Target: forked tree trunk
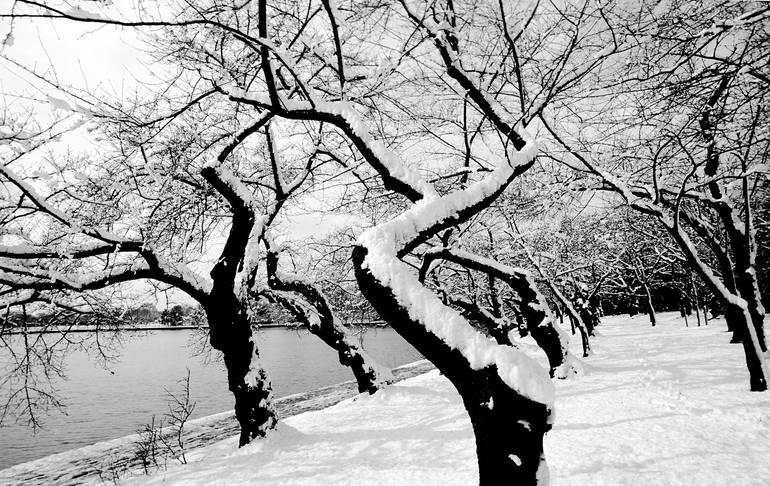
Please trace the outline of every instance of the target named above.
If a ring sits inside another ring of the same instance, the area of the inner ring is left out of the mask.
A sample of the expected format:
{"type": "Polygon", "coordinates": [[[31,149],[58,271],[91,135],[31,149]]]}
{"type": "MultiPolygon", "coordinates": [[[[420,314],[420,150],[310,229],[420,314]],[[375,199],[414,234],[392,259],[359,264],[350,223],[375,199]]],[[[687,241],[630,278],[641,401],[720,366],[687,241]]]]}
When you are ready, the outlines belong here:
{"type": "Polygon", "coordinates": [[[210,340],[213,347],[222,352],[227,372],[229,389],[235,398],[235,414],[240,426],[239,446],[243,446],[256,438],[263,437],[276,426],[277,418],[274,406],[271,385],[266,373],[261,364],[252,329],[243,306],[211,305],[206,308],[207,317],[210,324],[210,340]]]}
{"type": "Polygon", "coordinates": [[[381,284],[367,269],[362,268],[367,251],[364,247],[356,246],[353,253],[356,276],[362,292],[382,318],[429,360],[451,381],[461,396],[474,430],[479,470],[479,485],[484,486],[504,484],[537,485],[538,472],[544,474],[545,464],[541,465],[543,450],[543,436],[550,427],[548,406],[520,395],[501,379],[494,364],[481,369],[473,369],[464,355],[425,328],[423,324],[413,319],[408,310],[397,299],[390,288],[381,284]]]}
{"type": "Polygon", "coordinates": [[[366,392],[373,394],[393,379],[389,369],[379,365],[370,355],[363,350],[355,338],[337,318],[322,292],[315,286],[291,275],[279,272],[277,268],[278,256],[274,251],[268,251],[266,259],[269,286],[277,292],[273,294],[290,313],[307,327],[309,331],[321,339],[338,353],[339,362],[352,370],[360,393],[366,392]],[[290,294],[297,294],[301,300],[295,296],[290,294]]]}
{"type": "Polygon", "coordinates": [[[568,316],[574,333],[574,329],[576,326],[580,333],[583,353],[583,357],[588,357],[591,353],[589,338],[590,335],[593,335],[593,329],[588,328],[588,323],[584,322],[572,304],[548,277],[545,281],[547,285],[558,301],[562,304],[564,311],[568,316]]]}
{"type": "Polygon", "coordinates": [[[554,281],[545,274],[537,261],[529,252],[522,244],[522,246],[529,260],[536,269],[554,295],[556,299],[564,308],[562,312],[562,316],[566,313],[569,318],[571,327],[571,331],[574,336],[576,326],[581,335],[583,357],[588,357],[591,353],[589,340],[589,336],[593,336],[593,331],[592,324],[584,321],[575,309],[571,302],[561,292],[556,285],[554,281]]]}
{"type": "Polygon", "coordinates": [[[257,262],[254,249],[258,248],[260,231],[264,228],[248,196],[249,190],[241,186],[240,180],[220,165],[237,143],[231,145],[217,157],[217,163],[207,164],[201,169],[201,174],[232,207],[232,222],[228,236],[219,258],[211,270],[212,289],[204,305],[209,325],[211,346],[222,352],[228,376],[228,386],[235,399],[235,415],[241,427],[239,445],[243,446],[256,438],[264,436],[275,427],[277,420],[273,402],[271,384],[261,364],[248,313],[248,289],[256,276],[257,262]]]}

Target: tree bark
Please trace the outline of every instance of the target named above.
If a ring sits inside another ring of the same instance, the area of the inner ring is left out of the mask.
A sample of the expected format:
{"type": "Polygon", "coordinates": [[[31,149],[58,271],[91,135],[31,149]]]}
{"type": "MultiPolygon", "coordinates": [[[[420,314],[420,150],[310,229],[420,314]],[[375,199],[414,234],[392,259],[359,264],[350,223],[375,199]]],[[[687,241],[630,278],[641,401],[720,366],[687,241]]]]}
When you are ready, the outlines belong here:
{"type": "Polygon", "coordinates": [[[219,306],[211,305],[206,308],[207,317],[210,324],[210,341],[213,348],[222,351],[227,372],[229,389],[235,398],[235,414],[240,426],[239,446],[246,445],[254,439],[265,436],[278,423],[274,406],[271,385],[266,373],[261,364],[252,329],[244,308],[236,303],[235,307],[223,305],[219,306]]]}
{"type": "Polygon", "coordinates": [[[479,482],[480,486],[499,485],[503,481],[510,484],[537,485],[538,471],[541,475],[546,464],[541,465],[544,435],[550,427],[548,407],[522,396],[502,381],[494,365],[476,370],[471,367],[466,357],[458,350],[454,349],[411,317],[409,311],[400,304],[390,288],[382,284],[366,269],[362,268],[368,250],[358,245],[353,251],[353,260],[360,289],[383,319],[439,369],[453,384],[461,396],[474,430],[479,470],[479,482]]]}
{"type": "Polygon", "coordinates": [[[752,325],[750,318],[750,314],[739,306],[731,304],[727,304],[732,308],[732,313],[735,317],[734,323],[741,332],[746,337],[742,339],[741,343],[743,347],[750,379],[750,391],[767,391],[767,378],[765,375],[761,358],[756,351],[753,340],[749,338],[747,328],[752,325]]]}

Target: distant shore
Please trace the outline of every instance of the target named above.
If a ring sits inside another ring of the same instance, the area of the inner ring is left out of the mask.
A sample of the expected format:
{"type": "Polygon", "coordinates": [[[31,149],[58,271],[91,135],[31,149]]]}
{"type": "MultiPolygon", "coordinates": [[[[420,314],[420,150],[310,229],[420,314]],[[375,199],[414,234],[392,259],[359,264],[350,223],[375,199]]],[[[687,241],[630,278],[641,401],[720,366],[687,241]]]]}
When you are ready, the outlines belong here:
{"type": "MultiPolygon", "coordinates": [[[[99,327],[95,326],[59,326],[16,328],[9,328],[0,333],[4,335],[33,334],[57,334],[75,332],[90,332],[99,331],[103,332],[128,331],[156,331],[205,329],[205,326],[190,325],[170,326],[149,325],[147,326],[109,327],[103,326],[99,327]]],[[[301,328],[306,327],[302,324],[297,322],[278,323],[270,322],[260,322],[256,324],[256,329],[275,328],[301,328]]],[[[345,323],[346,326],[361,327],[386,327],[385,321],[356,321],[345,323]]]]}

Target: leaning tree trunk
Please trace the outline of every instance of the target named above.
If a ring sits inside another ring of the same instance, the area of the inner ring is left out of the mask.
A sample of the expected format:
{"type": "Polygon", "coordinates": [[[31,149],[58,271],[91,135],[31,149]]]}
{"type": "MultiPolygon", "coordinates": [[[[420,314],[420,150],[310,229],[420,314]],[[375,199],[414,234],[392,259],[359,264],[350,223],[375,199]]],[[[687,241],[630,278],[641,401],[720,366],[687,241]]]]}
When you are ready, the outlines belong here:
{"type": "Polygon", "coordinates": [[[513,347],[500,345],[476,330],[456,311],[443,303],[433,292],[420,283],[418,276],[401,258],[439,232],[465,222],[496,200],[513,179],[532,165],[536,151],[534,144],[524,142],[510,127],[507,131],[515,139],[508,158],[504,160],[484,179],[465,188],[439,197],[430,186],[420,183],[428,196],[395,218],[372,227],[362,234],[353,250],[352,258],[359,287],[381,317],[440,370],[460,393],[474,429],[479,469],[479,481],[482,486],[497,485],[504,481],[511,484],[535,485],[548,474],[543,454],[543,436],[550,427],[550,410],[554,397],[553,385],[548,375],[535,361],[513,347]]]}
{"type": "Polygon", "coordinates": [[[692,250],[692,246],[687,236],[677,229],[671,222],[667,222],[666,226],[670,233],[684,251],[689,262],[710,290],[719,300],[725,308],[725,316],[732,320],[732,324],[735,331],[742,336],[742,343],[744,350],[747,367],[750,377],[750,390],[755,391],[767,391],[767,368],[763,348],[755,329],[749,304],[741,295],[737,295],[729,290],[725,284],[720,280],[692,250]]]}
{"type": "Polygon", "coordinates": [[[228,304],[226,300],[220,305],[211,304],[205,308],[210,328],[210,340],[212,347],[222,352],[227,372],[229,388],[235,399],[235,414],[240,426],[239,446],[243,446],[256,438],[263,437],[276,426],[277,418],[273,402],[271,385],[266,373],[262,366],[250,323],[244,307],[232,299],[228,304]]]}
{"type": "MultiPolygon", "coordinates": [[[[405,305],[401,294],[397,295],[394,288],[404,282],[392,282],[393,287],[383,284],[367,267],[366,259],[368,252],[365,247],[356,246],[353,253],[353,260],[360,289],[383,319],[438,368],[452,383],[460,394],[474,430],[479,469],[479,485],[499,485],[503,481],[509,484],[534,485],[546,470],[543,457],[543,436],[550,429],[548,405],[519,393],[504,379],[505,373],[497,364],[473,365],[464,353],[427,328],[424,322],[405,305]]],[[[453,312],[434,298],[429,307],[434,311],[453,312]]],[[[497,346],[515,354],[515,349],[505,346],[497,346]]]]}
{"type": "Polygon", "coordinates": [[[294,317],[307,326],[308,330],[337,351],[340,363],[352,370],[360,393],[366,392],[373,394],[393,379],[390,370],[380,365],[367,353],[362,348],[346,327],[338,320],[329,303],[323,294],[317,287],[294,276],[277,271],[278,253],[269,250],[266,259],[269,287],[274,290],[273,295],[294,317]]]}
{"type": "MultiPolygon", "coordinates": [[[[745,177],[743,182],[744,226],[740,227],[737,213],[725,199],[717,175],[719,171],[721,153],[718,146],[715,134],[716,123],[712,117],[712,113],[730,84],[730,77],[724,75],[714,93],[708,98],[708,106],[703,110],[699,123],[706,146],[706,163],[704,167],[704,174],[711,179],[707,186],[709,195],[718,203],[715,207],[727,234],[734,261],[734,270],[735,286],[740,299],[728,298],[735,296],[722,293],[726,306],[740,307],[741,316],[737,320],[741,330],[746,332],[742,336],[750,375],[751,389],[755,391],[767,391],[768,369],[765,356],[767,349],[764,332],[764,311],[759,296],[755,265],[755,246],[748,189],[745,177]]],[[[725,291],[722,287],[716,291],[725,291]]]]}
{"type": "MultiPolygon", "coordinates": [[[[588,357],[591,353],[589,340],[589,336],[593,336],[593,329],[590,322],[585,322],[576,311],[569,299],[566,298],[557,287],[553,280],[545,274],[537,261],[529,252],[526,247],[522,246],[530,262],[536,269],[558,301],[565,309],[561,313],[562,317],[566,313],[569,317],[572,334],[574,335],[576,326],[580,332],[583,352],[583,357],[588,357]]],[[[595,292],[599,287],[597,286],[595,292]]]]}
{"type": "Polygon", "coordinates": [[[546,278],[546,283],[554,295],[561,303],[565,312],[569,317],[572,326],[577,328],[580,333],[583,353],[583,357],[588,357],[591,353],[589,338],[590,335],[593,335],[593,329],[588,328],[588,323],[584,322],[570,301],[567,299],[550,279],[546,278]]]}

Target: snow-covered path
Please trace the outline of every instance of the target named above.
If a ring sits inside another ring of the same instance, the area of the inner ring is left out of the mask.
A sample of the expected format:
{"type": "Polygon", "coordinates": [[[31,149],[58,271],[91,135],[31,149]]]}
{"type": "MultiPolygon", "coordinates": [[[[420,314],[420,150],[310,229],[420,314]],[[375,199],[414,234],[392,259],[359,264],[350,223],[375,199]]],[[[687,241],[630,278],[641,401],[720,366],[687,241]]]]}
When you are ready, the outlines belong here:
{"type": "MultiPolygon", "coordinates": [[[[590,374],[557,383],[556,427],[547,436],[546,450],[551,469],[552,485],[762,485],[770,483],[770,393],[750,393],[740,345],[728,345],[723,321],[713,321],[709,327],[687,328],[676,314],[662,314],[657,329],[650,328],[644,317],[606,317],[593,343],[596,354],[585,361],[590,374]]],[[[372,396],[359,396],[326,409],[289,417],[271,437],[236,451],[235,437],[191,453],[192,464],[173,467],[149,477],[134,477],[132,484],[164,484],[357,485],[464,485],[476,483],[476,470],[472,431],[456,393],[447,380],[435,372],[409,379],[372,396]]]]}
{"type": "Polygon", "coordinates": [[[677,314],[662,314],[657,328],[651,329],[645,317],[609,319],[598,331],[602,334],[594,340],[596,355],[590,358],[590,375],[573,381],[558,383],[557,423],[546,444],[554,485],[608,484],[673,485],[770,485],[770,393],[752,393],[748,391],[748,378],[740,345],[730,344],[722,319],[702,328],[686,328],[677,314]]]}

